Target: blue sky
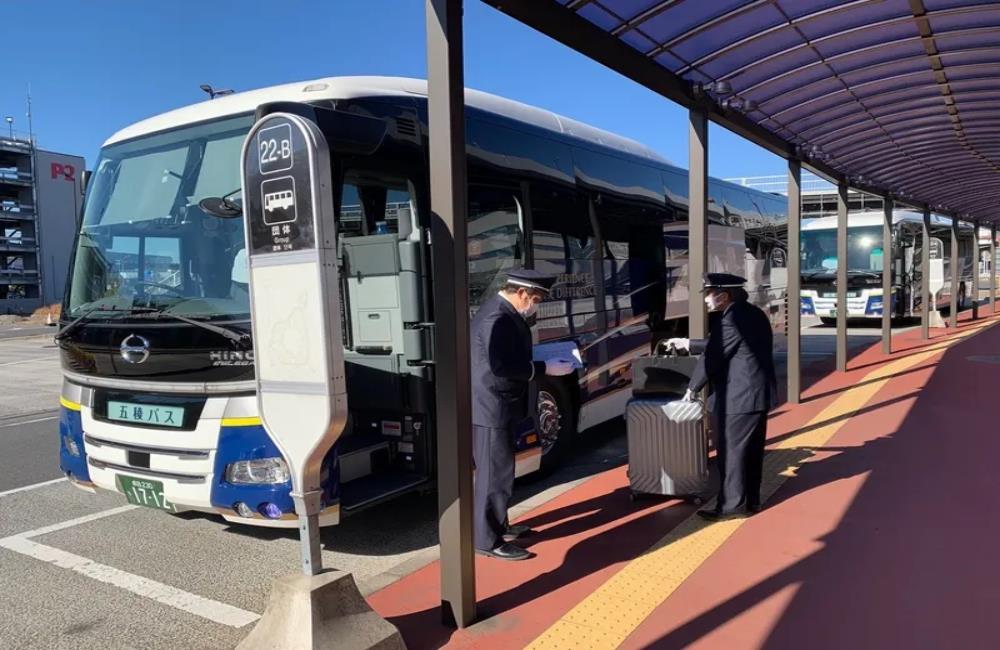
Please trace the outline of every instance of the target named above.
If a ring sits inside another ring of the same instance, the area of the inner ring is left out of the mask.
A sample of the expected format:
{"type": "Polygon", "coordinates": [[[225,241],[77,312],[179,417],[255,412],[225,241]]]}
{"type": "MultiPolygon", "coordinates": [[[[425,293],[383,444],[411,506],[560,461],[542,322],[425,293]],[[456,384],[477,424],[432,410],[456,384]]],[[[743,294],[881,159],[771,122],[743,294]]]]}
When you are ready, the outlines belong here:
{"type": "MultiPolygon", "coordinates": [[[[35,132],[41,147],[85,156],[92,165],[102,142],[115,131],[134,121],[206,98],[198,88],[201,82],[241,90],[324,76],[363,74],[426,76],[424,16],[422,0],[197,0],[135,2],[116,0],[8,0],[0,6],[0,23],[21,28],[5,30],[6,51],[28,56],[7,61],[0,90],[0,113],[15,116],[15,129],[26,130],[25,94],[31,83],[35,132]]],[[[476,0],[466,1],[466,85],[538,106],[641,141],[684,167],[687,163],[686,112],[670,102],[516,22],[476,0]]],[[[710,174],[724,177],[785,173],[784,161],[716,127],[710,135],[710,174]]]]}

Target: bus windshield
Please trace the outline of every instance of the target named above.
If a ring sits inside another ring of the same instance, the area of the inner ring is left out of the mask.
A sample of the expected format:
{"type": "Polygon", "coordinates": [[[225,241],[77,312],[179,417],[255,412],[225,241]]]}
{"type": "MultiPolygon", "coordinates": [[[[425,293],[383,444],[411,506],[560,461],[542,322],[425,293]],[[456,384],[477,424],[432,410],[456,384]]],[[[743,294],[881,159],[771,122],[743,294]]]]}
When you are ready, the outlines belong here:
{"type": "Polygon", "coordinates": [[[152,307],[198,318],[248,318],[248,276],[242,217],[223,219],[202,211],[197,204],[204,198],[228,195],[239,202],[241,147],[253,120],[250,115],[193,125],[112,145],[102,150],[90,185],[76,251],[67,305],[70,318],[96,308],[127,312],[138,307],[152,307]]]}
{"type": "MultiPolygon", "coordinates": [[[[868,226],[864,227],[848,227],[848,271],[862,271],[881,272],[883,264],[882,228],[878,226],[868,226]]],[[[838,265],[836,237],[836,229],[826,229],[822,230],[802,230],[801,235],[801,263],[802,273],[809,273],[835,270],[838,265]]]]}

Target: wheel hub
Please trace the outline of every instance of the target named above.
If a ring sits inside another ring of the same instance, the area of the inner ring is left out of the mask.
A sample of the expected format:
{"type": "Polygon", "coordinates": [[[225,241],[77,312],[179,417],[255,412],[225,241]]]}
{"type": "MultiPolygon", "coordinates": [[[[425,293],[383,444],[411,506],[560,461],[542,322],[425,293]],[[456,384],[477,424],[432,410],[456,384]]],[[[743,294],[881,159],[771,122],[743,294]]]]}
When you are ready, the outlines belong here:
{"type": "Polygon", "coordinates": [[[561,414],[557,400],[550,392],[544,390],[539,392],[537,405],[539,436],[543,454],[552,449],[558,440],[561,424],[561,414]]]}

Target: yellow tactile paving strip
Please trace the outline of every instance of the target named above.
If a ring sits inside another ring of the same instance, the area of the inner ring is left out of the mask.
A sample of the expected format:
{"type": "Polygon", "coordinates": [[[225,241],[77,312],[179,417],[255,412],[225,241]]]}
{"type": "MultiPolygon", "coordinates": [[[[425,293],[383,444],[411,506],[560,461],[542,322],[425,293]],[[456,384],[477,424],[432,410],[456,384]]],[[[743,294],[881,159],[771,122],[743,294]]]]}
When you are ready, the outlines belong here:
{"type": "MultiPolygon", "coordinates": [[[[746,521],[742,520],[709,523],[694,515],[684,521],[645,553],[630,563],[577,605],[529,645],[533,650],[591,650],[616,648],[746,521]]],[[[994,323],[990,321],[939,339],[937,344],[876,368],[854,386],[846,389],[804,427],[803,433],[788,438],[766,454],[761,497],[766,500],[786,481],[811,454],[810,449],[821,447],[848,421],[849,417],[865,406],[895,375],[932,359],[948,347],[994,323]]]]}

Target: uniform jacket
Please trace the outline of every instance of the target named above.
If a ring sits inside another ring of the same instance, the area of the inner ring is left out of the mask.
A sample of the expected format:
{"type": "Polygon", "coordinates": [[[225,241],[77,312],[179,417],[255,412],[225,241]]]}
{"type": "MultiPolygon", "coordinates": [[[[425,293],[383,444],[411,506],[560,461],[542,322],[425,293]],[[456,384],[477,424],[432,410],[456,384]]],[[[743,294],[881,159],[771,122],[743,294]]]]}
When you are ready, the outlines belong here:
{"type": "Polygon", "coordinates": [[[777,391],[775,371],[772,353],[772,332],[769,320],[763,311],[745,300],[736,300],[723,312],[710,313],[709,338],[701,341],[691,340],[691,353],[702,352],[688,387],[696,393],[709,384],[713,392],[707,408],[715,414],[732,414],[768,411],[776,405],[777,391]]]}
{"type": "Polygon", "coordinates": [[[472,397],[472,424],[494,428],[509,428],[528,417],[528,383],[538,374],[544,373],[544,362],[533,362],[531,332],[525,320],[505,298],[496,295],[484,303],[476,314],[470,327],[472,397]]]}

